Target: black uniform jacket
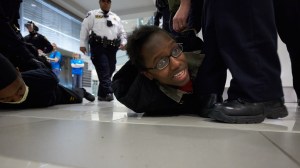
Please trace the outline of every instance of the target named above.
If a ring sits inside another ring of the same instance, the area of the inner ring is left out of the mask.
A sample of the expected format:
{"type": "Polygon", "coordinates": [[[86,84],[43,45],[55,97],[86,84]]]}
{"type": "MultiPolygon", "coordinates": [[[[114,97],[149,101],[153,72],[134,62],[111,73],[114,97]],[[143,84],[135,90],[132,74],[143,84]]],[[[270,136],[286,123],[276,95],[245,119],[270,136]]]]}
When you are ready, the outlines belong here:
{"type": "MultiPolygon", "coordinates": [[[[160,88],[160,85],[156,81],[150,80],[140,73],[138,71],[134,65],[133,66],[129,60],[114,76],[112,86],[114,92],[115,98],[123,104],[135,112],[140,113],[144,113],[148,115],[168,115],[191,114],[196,114],[200,113],[200,109],[201,105],[200,101],[200,97],[197,93],[197,85],[193,85],[193,94],[184,94],[180,102],[175,101],[164,93],[160,88]]],[[[191,60],[193,61],[188,61],[189,71],[196,71],[195,76],[191,78],[193,82],[197,75],[198,69],[203,59],[203,55],[199,54],[189,54],[185,53],[187,60],[191,60]],[[191,69],[193,66],[193,70],[191,69]]]]}
{"type": "Polygon", "coordinates": [[[51,44],[46,38],[46,37],[38,33],[32,33],[34,34],[29,34],[26,36],[24,38],[26,42],[31,44],[36,47],[36,48],[41,50],[45,53],[49,53],[53,50],[53,46],[51,44]]]}

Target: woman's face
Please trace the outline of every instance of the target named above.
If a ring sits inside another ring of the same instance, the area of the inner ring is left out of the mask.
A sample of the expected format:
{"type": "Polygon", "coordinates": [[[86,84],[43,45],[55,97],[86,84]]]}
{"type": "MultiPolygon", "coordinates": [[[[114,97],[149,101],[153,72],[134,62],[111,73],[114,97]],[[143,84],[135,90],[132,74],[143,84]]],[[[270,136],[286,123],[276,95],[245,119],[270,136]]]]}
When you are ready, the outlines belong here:
{"type": "Polygon", "coordinates": [[[157,79],[160,83],[175,86],[183,86],[191,79],[188,72],[188,68],[184,53],[181,52],[179,56],[175,58],[171,56],[173,50],[177,48],[178,44],[169,36],[163,33],[158,33],[153,35],[150,39],[142,48],[142,55],[144,58],[144,64],[146,68],[152,68],[156,66],[159,61],[163,58],[169,58],[169,64],[164,68],[160,70],[156,69],[148,69],[143,72],[144,75],[150,79],[157,79]]]}

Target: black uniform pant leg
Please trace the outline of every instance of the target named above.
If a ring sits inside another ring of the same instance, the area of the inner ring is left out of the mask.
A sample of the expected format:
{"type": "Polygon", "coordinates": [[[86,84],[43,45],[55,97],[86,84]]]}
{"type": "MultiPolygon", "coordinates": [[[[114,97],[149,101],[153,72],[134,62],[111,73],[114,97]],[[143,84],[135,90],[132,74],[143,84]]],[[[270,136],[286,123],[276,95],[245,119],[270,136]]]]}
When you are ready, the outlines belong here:
{"type": "Polygon", "coordinates": [[[219,51],[218,46],[215,27],[214,18],[215,17],[213,8],[213,4],[211,0],[205,0],[203,8],[202,29],[203,37],[205,42],[204,45],[204,49],[205,57],[202,64],[199,68],[197,76],[195,82],[194,91],[201,95],[215,94],[222,95],[224,90],[227,74],[227,68],[219,51]]]}
{"type": "Polygon", "coordinates": [[[197,33],[201,30],[202,24],[202,20],[203,8],[204,0],[192,0],[191,2],[191,6],[188,19],[188,28],[192,28],[196,30],[197,32],[197,33]]]}
{"type": "Polygon", "coordinates": [[[93,49],[92,51],[92,55],[91,59],[94,65],[98,76],[99,81],[98,94],[96,94],[100,97],[104,97],[108,94],[113,92],[111,85],[112,83],[111,79],[112,75],[115,70],[116,66],[116,50],[115,50],[108,48],[98,47],[100,48],[93,49]]]}
{"type": "MultiPolygon", "coordinates": [[[[282,86],[280,77],[281,69],[278,55],[277,54],[277,36],[274,15],[273,4],[273,0],[242,0],[206,0],[210,8],[207,15],[213,15],[213,17],[208,17],[206,21],[213,23],[212,27],[207,27],[216,31],[206,30],[209,33],[215,33],[215,40],[210,40],[211,44],[204,39],[207,44],[208,48],[213,48],[218,51],[226,66],[230,71],[233,78],[232,78],[228,92],[228,99],[234,99],[241,98],[250,101],[257,102],[270,100],[282,97],[283,95],[282,86]]],[[[208,57],[212,54],[207,53],[208,57]]]]}
{"type": "Polygon", "coordinates": [[[56,100],[57,100],[56,104],[73,104],[82,103],[82,102],[84,95],[84,90],[81,88],[70,89],[63,86],[59,84],[58,85],[56,92],[56,96],[57,96],[56,100]]]}
{"type": "MultiPolygon", "coordinates": [[[[112,76],[116,69],[116,62],[117,64],[116,58],[116,54],[118,50],[118,48],[111,46],[109,46],[108,55],[110,56],[108,57],[110,72],[110,86],[111,86],[111,80],[112,76]]],[[[110,90],[112,91],[112,88],[110,87],[110,90]]],[[[111,93],[113,92],[111,92],[109,92],[111,93]]]]}
{"type": "Polygon", "coordinates": [[[163,20],[162,28],[168,32],[171,33],[170,26],[170,12],[168,7],[166,7],[160,12],[162,12],[162,16],[163,20]]]}
{"type": "Polygon", "coordinates": [[[300,1],[298,0],[274,0],[275,14],[276,22],[278,33],[282,41],[285,43],[290,56],[291,62],[292,71],[293,79],[293,84],[298,100],[300,97],[300,49],[299,45],[300,33],[300,1]]]}

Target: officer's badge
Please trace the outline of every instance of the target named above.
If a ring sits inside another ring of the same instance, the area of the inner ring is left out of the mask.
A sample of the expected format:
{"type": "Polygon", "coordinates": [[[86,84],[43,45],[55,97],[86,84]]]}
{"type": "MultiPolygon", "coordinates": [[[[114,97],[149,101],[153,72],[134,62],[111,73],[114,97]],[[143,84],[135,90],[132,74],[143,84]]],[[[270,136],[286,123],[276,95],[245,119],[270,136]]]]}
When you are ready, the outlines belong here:
{"type": "Polygon", "coordinates": [[[91,12],[88,12],[86,16],[86,18],[90,16],[91,14],[91,12]]]}
{"type": "Polygon", "coordinates": [[[99,15],[95,15],[95,18],[100,19],[104,17],[105,16],[99,15]]]}

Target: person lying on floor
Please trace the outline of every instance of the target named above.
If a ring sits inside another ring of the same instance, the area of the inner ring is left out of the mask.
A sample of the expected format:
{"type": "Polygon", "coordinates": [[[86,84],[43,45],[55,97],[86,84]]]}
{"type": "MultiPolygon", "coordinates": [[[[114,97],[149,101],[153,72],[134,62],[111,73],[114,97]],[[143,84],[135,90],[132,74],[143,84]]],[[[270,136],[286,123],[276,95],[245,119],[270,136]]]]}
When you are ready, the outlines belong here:
{"type": "Polygon", "coordinates": [[[216,95],[199,95],[197,86],[192,84],[197,77],[198,69],[204,57],[199,51],[184,53],[181,45],[176,43],[174,39],[165,31],[155,26],[143,26],[134,30],[131,36],[128,37],[127,50],[129,56],[129,60],[113,77],[112,86],[116,99],[135,112],[140,113],[144,113],[147,115],[169,115],[192,114],[196,114],[203,117],[207,117],[209,110],[217,102],[221,102],[222,98],[216,95]]]}
{"type": "Polygon", "coordinates": [[[89,93],[83,88],[80,88],[72,90],[60,85],[58,80],[55,74],[48,68],[44,68],[26,71],[21,73],[12,65],[10,61],[1,54],[0,55],[0,109],[7,108],[35,108],[46,107],[59,104],[69,104],[82,103],[84,97],[91,102],[95,100],[95,97],[89,93]]]}

